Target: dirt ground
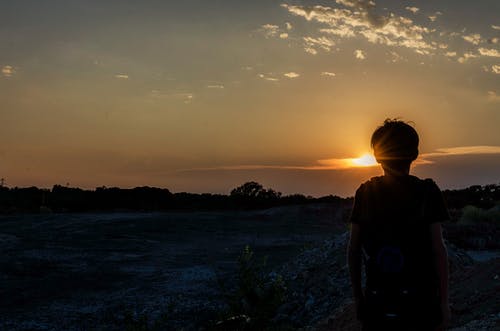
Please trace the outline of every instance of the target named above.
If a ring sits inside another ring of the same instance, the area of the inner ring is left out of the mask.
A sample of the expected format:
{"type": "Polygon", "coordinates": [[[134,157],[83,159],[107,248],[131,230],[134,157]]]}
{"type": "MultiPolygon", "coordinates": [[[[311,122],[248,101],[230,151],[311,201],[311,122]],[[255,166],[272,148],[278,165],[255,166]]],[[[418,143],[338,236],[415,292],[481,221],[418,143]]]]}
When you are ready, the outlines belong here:
{"type": "MultiPolygon", "coordinates": [[[[331,245],[331,255],[323,256],[330,249],[314,248],[320,243],[346,231],[343,212],[329,205],[285,206],[261,211],[221,212],[68,214],[0,216],[0,330],[123,330],[124,315],[147,316],[154,321],[168,313],[169,323],[175,331],[194,319],[206,320],[221,304],[221,283],[227,282],[235,273],[238,256],[246,245],[250,245],[256,256],[268,256],[269,270],[289,262],[299,261],[305,269],[288,270],[311,285],[311,293],[317,295],[312,311],[322,312],[321,307],[331,307],[320,300],[320,291],[313,291],[318,284],[310,272],[306,272],[310,262],[317,259],[317,268],[324,273],[323,278],[336,282],[340,303],[336,311],[327,310],[314,317],[323,316],[320,321],[306,330],[360,330],[359,324],[354,318],[345,269],[345,243],[331,245]],[[332,256],[339,259],[332,265],[332,256]],[[297,258],[301,251],[303,261],[297,258]]],[[[481,330],[500,330],[500,257],[487,251],[473,252],[479,262],[455,265],[451,275],[452,331],[481,330]]],[[[317,281],[328,287],[328,282],[317,281]]],[[[298,304],[307,306],[307,300],[298,304]]]]}
{"type": "MultiPolygon", "coordinates": [[[[451,309],[452,315],[450,329],[458,331],[495,330],[500,330],[500,316],[499,312],[500,302],[500,257],[489,261],[477,262],[470,266],[457,270],[451,275],[450,294],[451,309]]],[[[327,318],[318,325],[317,331],[354,331],[361,330],[361,326],[355,317],[355,312],[353,303],[342,308],[338,313],[327,318]]]]}
{"type": "Polygon", "coordinates": [[[329,206],[293,206],[260,211],[162,213],[70,214],[0,216],[0,330],[106,330],[119,329],[120,321],[125,313],[146,315],[153,319],[168,311],[173,325],[187,316],[193,316],[193,311],[208,311],[217,305],[220,295],[219,281],[228,278],[235,270],[238,256],[246,245],[250,245],[257,256],[268,256],[269,267],[281,264],[315,243],[329,237],[339,229],[339,213],[329,206]]]}

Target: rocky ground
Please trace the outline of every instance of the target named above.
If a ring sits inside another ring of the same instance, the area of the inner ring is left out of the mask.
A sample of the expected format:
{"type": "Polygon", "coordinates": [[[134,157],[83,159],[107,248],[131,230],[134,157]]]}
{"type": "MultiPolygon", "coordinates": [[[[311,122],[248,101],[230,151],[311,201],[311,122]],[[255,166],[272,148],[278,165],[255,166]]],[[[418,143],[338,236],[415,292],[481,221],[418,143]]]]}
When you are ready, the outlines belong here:
{"type": "MultiPolygon", "coordinates": [[[[290,317],[299,321],[308,320],[301,329],[322,331],[333,330],[360,330],[360,323],[356,320],[353,304],[351,298],[348,277],[348,271],[345,265],[345,260],[338,256],[337,252],[345,249],[346,241],[346,235],[340,235],[333,240],[325,241],[323,245],[304,253],[282,269],[289,280],[295,298],[285,306],[290,317]]],[[[500,330],[500,278],[500,255],[498,251],[487,254],[488,260],[481,256],[480,261],[474,259],[465,251],[448,242],[451,276],[451,291],[452,319],[450,327],[453,331],[466,330],[500,330]]]]}
{"type": "Polygon", "coordinates": [[[161,213],[57,214],[0,216],[0,330],[123,330],[129,322],[146,318],[150,321],[160,321],[170,329],[177,329],[211,319],[223,303],[220,284],[227,284],[236,270],[238,256],[246,245],[250,245],[258,257],[269,256],[268,266],[280,265],[308,247],[329,237],[338,227],[340,214],[330,206],[295,206],[258,211],[161,213]]]}
{"type": "MultiPolygon", "coordinates": [[[[148,320],[143,324],[151,327],[156,322],[165,330],[203,330],[209,321],[214,321],[225,304],[221,291],[221,283],[229,288],[233,287],[238,254],[247,243],[254,249],[256,256],[269,256],[268,267],[271,278],[281,274],[287,287],[286,300],[277,310],[272,322],[286,321],[295,330],[359,330],[359,323],[355,321],[345,258],[347,236],[343,213],[326,205],[279,208],[250,212],[220,213],[66,215],[13,216],[1,218],[0,251],[0,330],[124,330],[133,322],[148,320]]],[[[498,225],[487,224],[465,229],[461,226],[450,225],[446,227],[451,269],[452,330],[500,330],[500,257],[498,243],[498,225]]]]}

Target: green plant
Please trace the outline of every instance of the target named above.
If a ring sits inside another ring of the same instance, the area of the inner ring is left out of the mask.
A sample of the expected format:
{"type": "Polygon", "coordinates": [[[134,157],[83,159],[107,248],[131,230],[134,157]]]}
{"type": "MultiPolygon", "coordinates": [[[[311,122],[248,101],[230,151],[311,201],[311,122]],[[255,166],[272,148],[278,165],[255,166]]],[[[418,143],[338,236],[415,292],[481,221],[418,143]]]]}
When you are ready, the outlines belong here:
{"type": "Polygon", "coordinates": [[[500,205],[489,209],[483,209],[473,206],[468,205],[462,209],[462,214],[458,222],[460,224],[467,225],[465,224],[487,223],[491,223],[500,222],[500,205]]]}
{"type": "Polygon", "coordinates": [[[250,248],[247,244],[243,250],[238,259],[237,285],[235,290],[226,295],[228,309],[220,316],[218,321],[213,326],[212,330],[275,330],[279,328],[272,320],[276,314],[279,307],[284,303],[285,299],[286,288],[282,277],[276,274],[272,277],[265,273],[265,269],[267,262],[267,257],[265,257],[259,262],[250,248]]]}

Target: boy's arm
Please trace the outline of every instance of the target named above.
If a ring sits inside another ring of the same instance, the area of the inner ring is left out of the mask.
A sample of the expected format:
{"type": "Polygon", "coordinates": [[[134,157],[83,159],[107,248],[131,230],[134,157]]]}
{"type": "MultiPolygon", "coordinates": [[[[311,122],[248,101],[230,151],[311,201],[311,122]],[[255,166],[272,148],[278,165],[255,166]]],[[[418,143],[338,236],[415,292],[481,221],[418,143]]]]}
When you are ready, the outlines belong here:
{"type": "Polygon", "coordinates": [[[355,301],[357,313],[359,318],[361,306],[363,302],[363,297],[361,281],[361,247],[360,228],[359,224],[351,224],[351,230],[347,253],[351,284],[352,285],[353,295],[355,301]]]}
{"type": "Polygon", "coordinates": [[[438,277],[439,281],[439,290],[441,301],[441,307],[443,315],[443,323],[447,325],[449,318],[449,280],[448,257],[447,250],[443,240],[442,234],[441,223],[434,223],[430,225],[431,231],[432,247],[434,255],[434,262],[438,277]]]}

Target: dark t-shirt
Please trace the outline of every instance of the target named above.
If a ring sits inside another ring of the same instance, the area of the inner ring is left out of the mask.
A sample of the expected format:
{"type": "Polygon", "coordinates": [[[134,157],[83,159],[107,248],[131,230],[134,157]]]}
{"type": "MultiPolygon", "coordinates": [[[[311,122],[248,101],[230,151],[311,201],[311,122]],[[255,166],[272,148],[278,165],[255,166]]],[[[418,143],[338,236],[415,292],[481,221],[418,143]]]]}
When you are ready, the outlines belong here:
{"type": "Polygon", "coordinates": [[[360,225],[361,242],[364,253],[368,288],[411,288],[419,290],[434,291],[437,287],[437,278],[434,266],[430,230],[430,224],[447,220],[449,216],[440,191],[436,184],[430,179],[422,180],[414,176],[397,177],[382,176],[373,178],[361,185],[356,192],[354,205],[350,222],[360,225]]]}

